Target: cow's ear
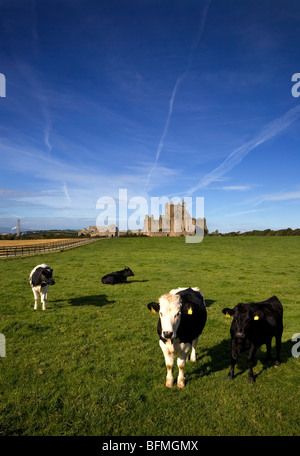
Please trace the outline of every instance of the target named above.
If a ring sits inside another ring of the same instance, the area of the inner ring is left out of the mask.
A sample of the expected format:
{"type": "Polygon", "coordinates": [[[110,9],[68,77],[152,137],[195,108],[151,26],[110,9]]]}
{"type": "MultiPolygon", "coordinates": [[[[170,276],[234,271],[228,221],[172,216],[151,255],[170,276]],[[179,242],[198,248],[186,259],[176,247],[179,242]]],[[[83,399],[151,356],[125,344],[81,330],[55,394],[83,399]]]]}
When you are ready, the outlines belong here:
{"type": "Polygon", "coordinates": [[[263,318],[264,316],[264,315],[263,311],[259,310],[257,311],[255,311],[253,317],[254,320],[259,320],[263,318]]]}
{"type": "Polygon", "coordinates": [[[224,308],[222,311],[223,315],[224,313],[226,317],[231,317],[233,313],[233,309],[228,308],[224,308]]]}
{"type": "Polygon", "coordinates": [[[159,312],[159,307],[160,309],[159,303],[151,302],[147,304],[147,306],[149,310],[153,313],[155,313],[159,312]]]}

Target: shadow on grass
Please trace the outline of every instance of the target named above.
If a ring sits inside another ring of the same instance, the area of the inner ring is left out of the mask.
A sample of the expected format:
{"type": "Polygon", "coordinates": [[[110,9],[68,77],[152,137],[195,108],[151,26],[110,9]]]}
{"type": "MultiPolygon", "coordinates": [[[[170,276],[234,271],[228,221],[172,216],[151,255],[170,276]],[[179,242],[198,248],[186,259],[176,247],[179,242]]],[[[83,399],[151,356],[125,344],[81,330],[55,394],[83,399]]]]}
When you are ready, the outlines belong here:
{"type": "Polygon", "coordinates": [[[119,283],[111,284],[102,284],[105,285],[111,285],[109,286],[114,285],[112,286],[117,285],[124,285],[132,283],[136,283],[136,282],[140,283],[147,282],[149,281],[145,279],[146,280],[131,280],[119,283]]]}
{"type": "MultiPolygon", "coordinates": [[[[201,341],[198,345],[197,362],[198,362],[208,357],[209,359],[200,366],[193,370],[191,374],[192,377],[204,376],[212,374],[219,371],[228,370],[227,375],[231,366],[231,339],[224,339],[218,344],[210,348],[201,348],[201,341]]],[[[273,339],[271,357],[271,361],[265,361],[266,356],[266,352],[258,348],[255,358],[254,368],[259,360],[261,362],[262,368],[260,366],[260,371],[255,373],[255,379],[265,371],[266,369],[274,367],[275,363],[275,339],[273,339]]],[[[248,350],[241,353],[240,352],[236,366],[234,378],[245,373],[249,370],[247,357],[249,352],[248,350]]],[[[287,362],[289,358],[292,358],[292,344],[291,340],[289,340],[282,342],[281,351],[281,363],[287,362]]]]}
{"type": "Polygon", "coordinates": [[[149,281],[145,279],[143,280],[130,280],[123,283],[124,284],[128,284],[137,282],[140,283],[147,282],[149,281]]]}
{"type": "Polygon", "coordinates": [[[205,297],[205,301],[206,307],[209,307],[216,302],[215,300],[207,299],[205,297]]]}
{"type": "Polygon", "coordinates": [[[68,299],[68,303],[69,303],[73,306],[80,306],[93,305],[98,307],[102,307],[106,305],[116,302],[112,300],[108,300],[106,295],[90,295],[88,296],[84,296],[73,298],[68,299]]]}

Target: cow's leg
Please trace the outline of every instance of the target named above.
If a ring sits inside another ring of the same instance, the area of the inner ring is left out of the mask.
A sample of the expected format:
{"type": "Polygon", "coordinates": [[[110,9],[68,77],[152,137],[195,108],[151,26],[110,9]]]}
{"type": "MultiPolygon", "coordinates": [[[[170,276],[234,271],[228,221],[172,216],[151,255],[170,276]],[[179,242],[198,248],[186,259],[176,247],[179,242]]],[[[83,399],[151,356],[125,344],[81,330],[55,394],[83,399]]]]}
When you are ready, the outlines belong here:
{"type": "Polygon", "coordinates": [[[278,366],[281,364],[280,354],[281,348],[281,341],[282,333],[283,329],[281,328],[279,332],[276,336],[276,356],[275,365],[278,366]]]}
{"type": "Polygon", "coordinates": [[[253,371],[254,359],[257,348],[253,343],[250,348],[248,359],[249,370],[248,375],[248,381],[250,382],[254,382],[255,380],[253,371]]]}
{"type": "Polygon", "coordinates": [[[232,347],[231,354],[231,366],[230,370],[228,374],[228,378],[233,379],[234,375],[234,369],[237,361],[238,355],[238,350],[236,344],[232,338],[231,345],[231,349],[232,347]]]}
{"type": "Polygon", "coordinates": [[[196,362],[196,348],[198,340],[198,338],[197,338],[192,341],[192,348],[191,352],[190,359],[192,362],[196,362]]]}
{"type": "Polygon", "coordinates": [[[270,361],[271,359],[271,337],[267,342],[266,344],[267,352],[266,356],[265,361],[270,361]]]}
{"type": "Polygon", "coordinates": [[[34,310],[37,310],[38,306],[38,302],[39,294],[38,290],[37,290],[34,288],[32,288],[32,289],[34,296],[35,303],[34,306],[34,310]]]}
{"type": "Polygon", "coordinates": [[[164,355],[166,367],[167,369],[166,383],[166,387],[171,388],[172,388],[173,384],[173,373],[172,373],[174,361],[174,346],[170,344],[167,344],[163,343],[160,339],[159,343],[164,355]],[[169,349],[172,348],[172,350],[169,349]],[[171,347],[168,346],[170,345],[171,347]]]}
{"type": "Polygon", "coordinates": [[[43,293],[42,291],[41,295],[42,309],[43,311],[46,310],[47,297],[47,293],[43,293]]]}
{"type": "Polygon", "coordinates": [[[41,290],[41,298],[42,306],[42,310],[46,310],[46,306],[48,298],[48,286],[47,286],[42,289],[41,290]]]}
{"type": "Polygon", "coordinates": [[[177,382],[177,386],[182,389],[185,385],[184,376],[184,368],[186,364],[187,357],[191,347],[191,345],[187,343],[188,344],[180,344],[180,349],[177,360],[177,363],[179,371],[177,382]]]}

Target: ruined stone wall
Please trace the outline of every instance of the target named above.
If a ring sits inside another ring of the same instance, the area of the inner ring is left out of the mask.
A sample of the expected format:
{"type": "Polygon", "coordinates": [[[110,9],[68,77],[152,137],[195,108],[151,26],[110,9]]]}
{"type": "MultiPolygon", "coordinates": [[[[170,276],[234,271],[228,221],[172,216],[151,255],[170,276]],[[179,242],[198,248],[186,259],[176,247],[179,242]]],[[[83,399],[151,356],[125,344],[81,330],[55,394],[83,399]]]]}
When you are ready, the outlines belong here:
{"type": "Polygon", "coordinates": [[[204,234],[208,233],[206,222],[206,219],[196,219],[191,217],[185,207],[185,203],[183,201],[182,205],[179,203],[175,205],[171,202],[165,204],[165,214],[159,216],[159,219],[155,219],[152,214],[150,218],[148,215],[145,216],[143,234],[150,236],[169,236],[174,237],[181,236],[194,235],[196,231],[196,224],[199,226],[204,228],[204,234]]]}
{"type": "Polygon", "coordinates": [[[110,225],[108,226],[101,226],[99,227],[95,226],[91,226],[90,225],[88,229],[85,228],[79,232],[78,231],[78,236],[89,235],[87,236],[94,237],[118,237],[118,228],[114,225],[110,225]]]}

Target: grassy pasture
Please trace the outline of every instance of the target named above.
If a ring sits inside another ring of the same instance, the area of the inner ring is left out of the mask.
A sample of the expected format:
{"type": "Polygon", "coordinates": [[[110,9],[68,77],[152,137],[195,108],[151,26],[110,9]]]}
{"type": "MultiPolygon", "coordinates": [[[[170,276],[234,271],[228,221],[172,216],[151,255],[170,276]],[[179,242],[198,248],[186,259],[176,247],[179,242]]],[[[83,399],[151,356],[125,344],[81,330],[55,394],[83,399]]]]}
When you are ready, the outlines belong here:
{"type": "Polygon", "coordinates": [[[6,358],[0,358],[0,435],[91,435],[116,436],[299,435],[299,387],[300,359],[291,356],[292,335],[300,331],[299,307],[300,284],[300,237],[229,237],[225,238],[206,238],[200,244],[186,244],[183,238],[130,238],[110,239],[64,252],[0,260],[1,281],[0,290],[0,332],[6,337],[6,358]],[[185,372],[187,386],[182,390],[164,387],[166,371],[156,332],[157,316],[150,313],[145,305],[177,286],[200,286],[207,302],[208,321],[198,343],[196,364],[188,362],[185,372]],[[272,364],[264,365],[265,347],[258,351],[254,371],[257,377],[254,384],[247,383],[247,357],[242,356],[237,366],[235,380],[226,379],[230,364],[230,321],[221,313],[222,307],[231,307],[239,302],[260,301],[275,294],[282,300],[284,308],[284,325],[281,367],[275,368],[272,364]],[[33,295],[27,280],[31,269],[42,261],[53,267],[56,285],[50,288],[47,312],[33,311],[33,295]],[[131,267],[135,274],[126,285],[104,286],[100,280],[102,275],[125,266],[131,267]]]}

